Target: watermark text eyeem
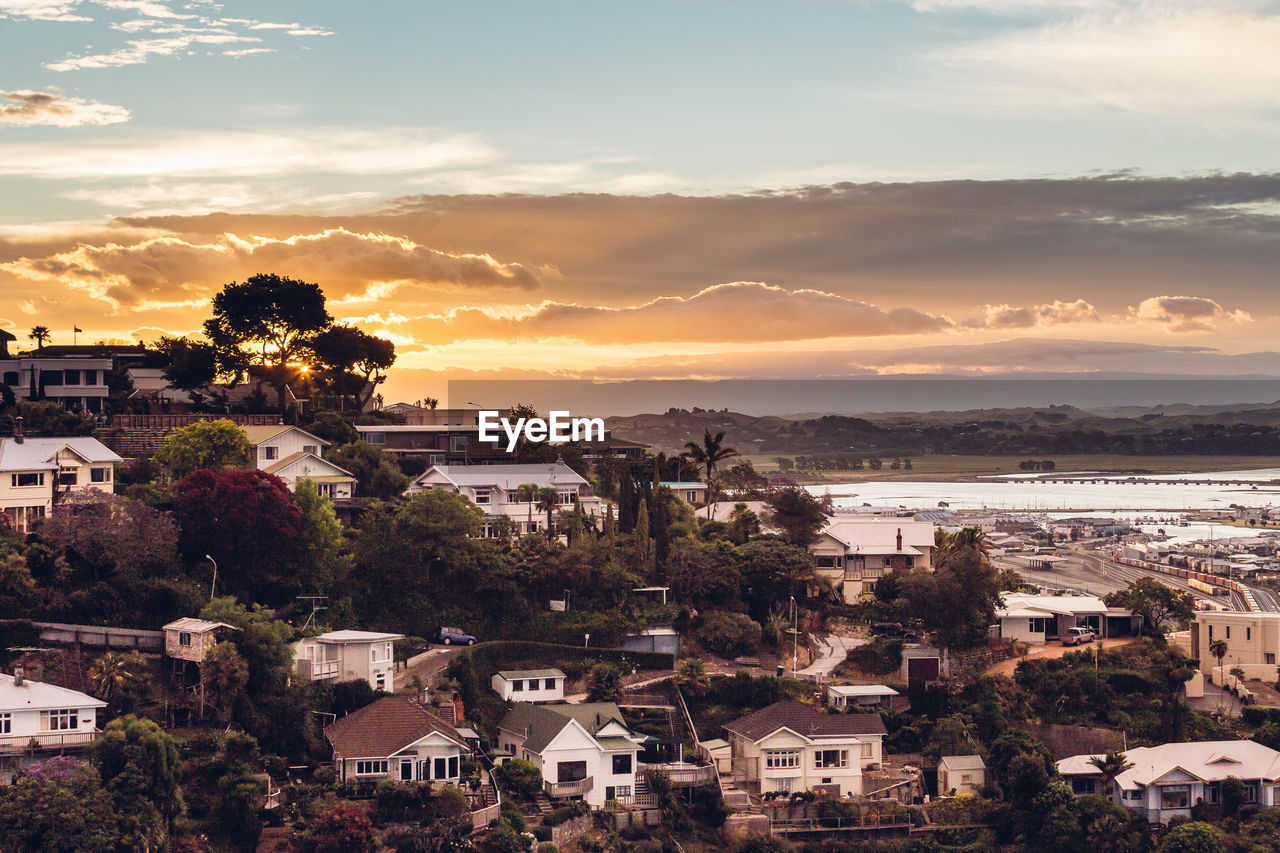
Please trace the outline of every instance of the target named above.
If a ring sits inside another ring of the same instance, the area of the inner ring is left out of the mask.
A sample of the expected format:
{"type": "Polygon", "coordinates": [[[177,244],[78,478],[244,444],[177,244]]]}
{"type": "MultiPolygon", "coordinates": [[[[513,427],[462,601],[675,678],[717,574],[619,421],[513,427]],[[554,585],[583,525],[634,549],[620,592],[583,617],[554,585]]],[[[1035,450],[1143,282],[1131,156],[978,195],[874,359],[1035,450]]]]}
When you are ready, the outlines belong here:
{"type": "Polygon", "coordinates": [[[510,419],[500,416],[497,410],[481,410],[478,414],[478,441],[499,444],[505,434],[507,441],[506,452],[513,453],[522,435],[526,441],[537,443],[563,444],[572,441],[603,441],[605,437],[605,426],[602,418],[571,417],[569,411],[551,410],[547,420],[538,417],[517,419],[513,424],[510,419]]]}

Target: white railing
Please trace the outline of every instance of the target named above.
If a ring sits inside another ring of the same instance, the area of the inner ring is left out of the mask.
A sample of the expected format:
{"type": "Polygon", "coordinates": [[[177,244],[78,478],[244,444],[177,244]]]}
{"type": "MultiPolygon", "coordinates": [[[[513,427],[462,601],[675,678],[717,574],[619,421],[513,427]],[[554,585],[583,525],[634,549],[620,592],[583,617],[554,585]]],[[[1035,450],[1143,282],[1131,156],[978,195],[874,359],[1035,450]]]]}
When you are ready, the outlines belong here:
{"type": "Polygon", "coordinates": [[[555,798],[584,795],[593,788],[593,777],[589,776],[584,779],[570,782],[555,782],[545,781],[544,788],[549,797],[555,798]]]}
{"type": "Polygon", "coordinates": [[[699,786],[715,782],[718,778],[718,772],[714,764],[704,765],[694,765],[683,763],[642,765],[641,770],[645,775],[658,771],[665,775],[673,787],[699,786]]]}
{"type": "Polygon", "coordinates": [[[45,732],[36,734],[0,736],[0,754],[11,754],[24,752],[32,749],[41,750],[50,750],[82,747],[86,746],[94,740],[99,733],[97,729],[90,731],[45,732]]]}

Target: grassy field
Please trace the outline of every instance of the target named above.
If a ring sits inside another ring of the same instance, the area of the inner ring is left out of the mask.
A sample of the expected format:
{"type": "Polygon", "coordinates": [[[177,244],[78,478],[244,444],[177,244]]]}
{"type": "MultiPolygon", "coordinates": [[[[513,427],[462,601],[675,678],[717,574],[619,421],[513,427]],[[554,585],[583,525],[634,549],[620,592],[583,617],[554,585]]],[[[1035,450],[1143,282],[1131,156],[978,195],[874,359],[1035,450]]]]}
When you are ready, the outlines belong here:
{"type": "MultiPolygon", "coordinates": [[[[1023,473],[1018,465],[1027,456],[980,456],[932,455],[912,458],[913,470],[890,470],[891,459],[885,459],[881,471],[827,471],[803,476],[793,471],[789,476],[801,483],[845,483],[871,480],[884,481],[956,481],[971,480],[983,475],[1023,473]]],[[[1280,467],[1280,457],[1262,456],[1132,456],[1100,455],[1051,456],[1056,465],[1055,472],[1090,471],[1114,474],[1139,475],[1241,470],[1280,467]]],[[[759,472],[768,474],[779,471],[774,456],[747,455],[759,472]]]]}

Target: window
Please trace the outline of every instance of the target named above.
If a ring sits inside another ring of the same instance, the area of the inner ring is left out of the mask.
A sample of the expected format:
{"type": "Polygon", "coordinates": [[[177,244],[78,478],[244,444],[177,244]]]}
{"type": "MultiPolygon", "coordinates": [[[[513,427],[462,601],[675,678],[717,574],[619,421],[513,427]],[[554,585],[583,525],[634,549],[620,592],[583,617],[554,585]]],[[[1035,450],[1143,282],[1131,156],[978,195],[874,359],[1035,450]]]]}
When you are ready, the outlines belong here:
{"type": "Polygon", "coordinates": [[[524,689],[524,679],[517,679],[512,681],[512,692],[522,692],[524,689]]]}
{"type": "Polygon", "coordinates": [[[459,778],[459,759],[456,755],[448,759],[448,778],[459,778]]]}
{"type": "Polygon", "coordinates": [[[869,759],[874,757],[873,744],[869,743],[862,743],[861,746],[860,758],[869,759]]]}
{"type": "Polygon", "coordinates": [[[376,675],[374,689],[378,691],[386,691],[386,674],[381,672],[376,675]]]}
{"type": "Polygon", "coordinates": [[[554,690],[556,687],[556,680],[553,678],[548,678],[544,680],[544,689],[549,690],[554,690]]]}
{"type": "Polygon", "coordinates": [[[434,758],[433,779],[445,779],[450,778],[447,774],[447,759],[443,758],[434,758]]]}
{"type": "Polygon", "coordinates": [[[1228,641],[1231,637],[1231,633],[1230,626],[1228,625],[1226,626],[1225,627],[1226,634],[1226,638],[1228,641]]]}
{"type": "Polygon", "coordinates": [[[78,728],[78,711],[74,709],[40,711],[40,731],[55,731],[72,730],[78,728]]]}
{"type": "Polygon", "coordinates": [[[11,733],[11,713],[5,712],[0,714],[0,735],[6,735],[11,733]]]}
{"type": "Polygon", "coordinates": [[[780,777],[773,780],[774,787],[773,790],[785,793],[792,791],[792,777],[780,777]]]}
{"type": "Polygon", "coordinates": [[[388,771],[388,760],[360,760],[356,762],[356,775],[385,775],[388,771]]]}
{"type": "Polygon", "coordinates": [[[1213,625],[1208,625],[1208,636],[1210,641],[1214,640],[1213,639],[1213,625]]]}
{"type": "Polygon", "coordinates": [[[1257,783],[1246,783],[1245,803],[1256,803],[1258,799],[1258,787],[1257,783]]]}
{"type": "Polygon", "coordinates": [[[1264,653],[1264,663],[1268,665],[1274,665],[1276,661],[1274,653],[1264,653]]]}
{"type": "Polygon", "coordinates": [[[79,370],[68,369],[64,371],[63,385],[81,385],[81,371],[79,370]]]}
{"type": "Polygon", "coordinates": [[[1073,793],[1081,795],[1086,794],[1093,794],[1095,791],[1095,782],[1092,778],[1076,776],[1071,778],[1071,784],[1073,793]]]}
{"type": "Polygon", "coordinates": [[[449,452],[466,452],[468,448],[468,436],[449,436],[449,452]]]}
{"type": "Polygon", "coordinates": [[[94,370],[86,370],[84,373],[84,384],[89,386],[98,385],[98,371],[94,370]]]}
{"type": "Polygon", "coordinates": [[[1246,641],[1251,640],[1251,627],[1246,627],[1246,641]]]}
{"type": "Polygon", "coordinates": [[[847,768],[849,765],[849,752],[846,748],[839,750],[819,750],[814,753],[816,768],[847,768]]]}
{"type": "Polygon", "coordinates": [[[39,379],[41,385],[52,385],[59,386],[63,384],[63,371],[59,370],[44,370],[40,372],[39,379]]]}
{"type": "Polygon", "coordinates": [[[370,444],[381,445],[386,445],[386,432],[382,431],[371,431],[363,433],[363,436],[366,442],[370,444]]]}
{"type": "Polygon", "coordinates": [[[614,794],[612,798],[606,797],[609,799],[629,799],[632,795],[632,786],[628,785],[618,785],[606,790],[613,790],[614,794]]]}
{"type": "Polygon", "coordinates": [[[64,467],[59,469],[58,481],[58,485],[70,486],[78,484],[78,468],[72,468],[64,467]]]}
{"type": "Polygon", "coordinates": [[[558,495],[559,503],[562,505],[573,505],[575,498],[574,492],[559,492],[558,495]]]}
{"type": "Polygon", "coordinates": [[[1160,789],[1162,809],[1183,809],[1189,806],[1190,785],[1174,785],[1172,786],[1164,786],[1160,789]]]}
{"type": "Polygon", "coordinates": [[[111,468],[107,467],[93,467],[90,472],[91,476],[91,482],[96,483],[106,483],[111,481],[111,468]]]}
{"type": "Polygon", "coordinates": [[[3,373],[3,384],[13,387],[19,384],[19,375],[17,371],[7,371],[3,373]]]}
{"type": "Polygon", "coordinates": [[[192,633],[183,631],[179,633],[179,646],[184,647],[190,647],[192,644],[192,633]]]}
{"type": "Polygon", "coordinates": [[[261,448],[263,457],[266,460],[274,460],[278,459],[279,448],[272,446],[265,446],[261,448]]]}
{"type": "Polygon", "coordinates": [[[627,754],[623,755],[612,755],[612,771],[614,775],[628,774],[632,772],[632,755],[627,754]]]}
{"type": "Polygon", "coordinates": [[[481,505],[490,503],[490,490],[487,488],[476,488],[474,491],[474,503],[481,505]]]}
{"type": "Polygon", "coordinates": [[[302,449],[304,453],[308,453],[316,455],[319,455],[319,450],[320,450],[318,445],[303,445],[302,449]]]}
{"type": "Polygon", "coordinates": [[[44,473],[20,473],[11,475],[11,485],[15,487],[44,486],[44,473]]]}
{"type": "Polygon", "coordinates": [[[574,761],[572,762],[558,762],[557,767],[557,782],[562,783],[580,781],[587,779],[587,765],[586,761],[574,761]]]}
{"type": "Polygon", "coordinates": [[[1048,619],[1041,617],[1033,617],[1029,619],[1029,632],[1042,634],[1047,632],[1048,619]]]}
{"type": "Polygon", "coordinates": [[[779,769],[798,768],[800,765],[800,754],[799,750],[772,750],[764,752],[766,769],[779,769]]]}
{"type": "Polygon", "coordinates": [[[519,503],[519,495],[518,491],[508,490],[506,493],[506,503],[519,503]]]}

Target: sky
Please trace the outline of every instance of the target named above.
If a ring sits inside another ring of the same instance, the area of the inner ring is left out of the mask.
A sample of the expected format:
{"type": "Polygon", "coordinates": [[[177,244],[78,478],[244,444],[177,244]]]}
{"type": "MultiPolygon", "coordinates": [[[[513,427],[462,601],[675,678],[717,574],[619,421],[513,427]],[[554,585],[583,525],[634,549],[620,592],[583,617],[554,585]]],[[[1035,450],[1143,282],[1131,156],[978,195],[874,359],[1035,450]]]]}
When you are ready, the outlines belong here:
{"type": "Polygon", "coordinates": [[[860,0],[560,0],[184,2],[180,0],[0,0],[0,325],[24,340],[33,324],[50,326],[54,341],[139,340],[198,332],[215,291],[264,271],[320,283],[335,317],[396,341],[399,359],[383,392],[388,401],[438,395],[450,378],[835,378],[909,374],[1266,376],[1280,368],[1275,335],[1280,261],[1280,3],[1263,0],[860,0]]]}

